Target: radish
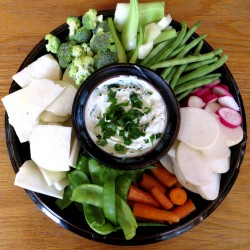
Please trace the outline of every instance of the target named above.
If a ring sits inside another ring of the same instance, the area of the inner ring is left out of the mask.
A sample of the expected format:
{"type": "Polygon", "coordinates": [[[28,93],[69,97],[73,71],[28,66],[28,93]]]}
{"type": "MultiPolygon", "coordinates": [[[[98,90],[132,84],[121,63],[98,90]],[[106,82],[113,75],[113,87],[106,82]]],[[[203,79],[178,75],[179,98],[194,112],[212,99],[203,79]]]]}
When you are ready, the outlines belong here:
{"type": "Polygon", "coordinates": [[[208,95],[212,93],[212,92],[210,88],[201,88],[203,89],[199,91],[196,95],[202,98],[203,97],[208,95]]]}
{"type": "Polygon", "coordinates": [[[171,158],[167,153],[166,155],[161,158],[160,161],[160,162],[163,166],[165,168],[172,174],[174,174],[173,167],[173,162],[171,158]]]}
{"type": "Polygon", "coordinates": [[[196,95],[204,88],[201,87],[199,87],[197,88],[190,93],[192,95],[196,95]]]}
{"type": "Polygon", "coordinates": [[[209,94],[202,96],[202,100],[206,103],[216,102],[218,99],[218,95],[212,93],[210,94],[209,94]]]}
{"type": "Polygon", "coordinates": [[[231,108],[226,107],[222,107],[216,111],[216,113],[219,117],[222,124],[230,128],[235,128],[241,125],[242,121],[242,118],[240,114],[235,110],[231,108]]]}
{"type": "Polygon", "coordinates": [[[229,91],[229,87],[228,86],[224,84],[220,84],[219,86],[223,88],[228,91],[229,91]]]}
{"type": "Polygon", "coordinates": [[[185,107],[180,109],[181,116],[181,120],[180,127],[178,135],[178,140],[182,141],[191,147],[199,150],[206,149],[210,147],[215,144],[219,136],[220,131],[218,123],[214,115],[208,112],[203,109],[194,108],[190,107],[185,107]]]}
{"type": "Polygon", "coordinates": [[[221,173],[226,173],[230,168],[230,157],[226,157],[228,158],[217,159],[216,158],[213,162],[212,168],[214,172],[220,173],[223,174],[221,173]]]}
{"type": "Polygon", "coordinates": [[[220,85],[218,86],[217,86],[213,88],[212,87],[212,91],[215,95],[216,94],[220,96],[232,96],[230,92],[225,88],[220,85]]]}
{"type": "Polygon", "coordinates": [[[194,95],[190,95],[192,96],[189,96],[187,100],[187,104],[185,104],[189,107],[202,108],[204,108],[206,104],[205,103],[202,99],[202,98],[199,97],[194,95]]]}
{"type": "Polygon", "coordinates": [[[222,105],[223,106],[231,108],[237,111],[241,110],[240,109],[234,98],[231,96],[223,96],[218,98],[218,103],[222,105]]]}
{"type": "Polygon", "coordinates": [[[219,85],[220,83],[220,79],[215,80],[213,83],[211,83],[206,85],[206,88],[213,88],[219,85]]]}
{"type": "Polygon", "coordinates": [[[212,166],[213,160],[208,158],[202,154],[199,150],[194,149],[182,142],[180,142],[177,148],[176,157],[177,162],[180,171],[183,176],[187,181],[188,182],[194,185],[206,185],[212,182],[213,174],[212,166]]]}
{"type": "Polygon", "coordinates": [[[217,110],[222,107],[221,105],[216,102],[210,102],[206,104],[205,109],[207,111],[210,113],[216,113],[217,110]]]}
{"type": "Polygon", "coordinates": [[[173,145],[170,149],[167,154],[173,159],[174,157],[175,159],[176,153],[176,149],[178,145],[179,142],[180,141],[176,140],[173,145]]]}

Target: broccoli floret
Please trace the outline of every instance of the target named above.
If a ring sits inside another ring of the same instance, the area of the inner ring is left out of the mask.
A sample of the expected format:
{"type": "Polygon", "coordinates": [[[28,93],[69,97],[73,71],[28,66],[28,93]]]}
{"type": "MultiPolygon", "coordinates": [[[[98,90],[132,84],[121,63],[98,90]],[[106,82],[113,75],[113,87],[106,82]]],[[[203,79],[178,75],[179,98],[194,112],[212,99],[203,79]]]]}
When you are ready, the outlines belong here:
{"type": "Polygon", "coordinates": [[[49,42],[46,44],[46,48],[48,52],[51,52],[55,54],[57,53],[59,48],[61,44],[61,43],[60,39],[55,36],[56,35],[51,34],[47,34],[45,37],[45,41],[46,40],[49,42]]]}
{"type": "Polygon", "coordinates": [[[84,50],[86,55],[88,56],[92,56],[91,57],[95,54],[93,52],[87,43],[82,43],[81,46],[84,50]]]}
{"type": "Polygon", "coordinates": [[[68,41],[70,42],[65,42],[61,44],[56,55],[57,55],[58,61],[61,68],[67,68],[67,67],[71,62],[73,58],[72,53],[72,48],[77,44],[73,41],[68,41]]]}
{"type": "Polygon", "coordinates": [[[114,51],[115,49],[114,41],[112,36],[110,32],[104,32],[102,28],[101,28],[97,30],[96,34],[93,35],[90,41],[90,47],[92,51],[97,52],[104,52],[110,50],[114,51]]]}
{"type": "Polygon", "coordinates": [[[89,9],[88,11],[83,14],[82,18],[82,22],[83,26],[90,30],[91,30],[95,29],[96,26],[98,21],[97,10],[93,9],[89,9]]]}
{"type": "Polygon", "coordinates": [[[109,32],[110,31],[109,26],[107,20],[105,20],[97,24],[96,28],[92,31],[94,35],[95,33],[96,35],[97,30],[101,28],[101,30],[102,28],[104,32],[109,32]]]}
{"type": "Polygon", "coordinates": [[[92,36],[92,32],[85,27],[81,27],[77,29],[76,28],[74,35],[70,36],[69,37],[70,40],[73,40],[78,43],[84,43],[89,42],[89,41],[92,36]]]}
{"type": "Polygon", "coordinates": [[[66,23],[68,24],[69,32],[69,37],[73,36],[74,35],[76,30],[81,27],[81,20],[77,17],[71,16],[67,18],[66,23]]]}
{"type": "Polygon", "coordinates": [[[117,53],[109,50],[104,52],[99,52],[94,56],[95,64],[95,68],[98,69],[99,69],[106,66],[113,64],[118,63],[118,58],[117,53]]]}
{"type": "Polygon", "coordinates": [[[93,57],[87,56],[81,56],[73,59],[73,60],[69,66],[69,70],[68,72],[70,77],[74,79],[77,85],[81,85],[87,78],[89,76],[94,72],[94,61],[93,57]]]}

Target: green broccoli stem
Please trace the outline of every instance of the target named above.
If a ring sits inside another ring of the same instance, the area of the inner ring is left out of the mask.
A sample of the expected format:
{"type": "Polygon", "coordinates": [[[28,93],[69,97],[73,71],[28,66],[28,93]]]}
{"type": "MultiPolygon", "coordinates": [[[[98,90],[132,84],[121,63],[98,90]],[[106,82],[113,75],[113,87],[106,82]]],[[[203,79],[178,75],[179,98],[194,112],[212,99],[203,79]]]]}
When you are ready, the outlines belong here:
{"type": "Polygon", "coordinates": [[[127,61],[127,56],[123,46],[118,36],[115,28],[114,23],[112,18],[109,18],[107,19],[108,23],[109,29],[114,40],[115,45],[117,50],[117,55],[119,63],[126,63],[127,61]]]}
{"type": "Polygon", "coordinates": [[[137,33],[139,21],[139,7],[138,0],[130,0],[129,7],[129,12],[126,21],[122,30],[121,37],[121,41],[125,50],[125,51],[129,51],[135,49],[137,41],[137,33]]]}

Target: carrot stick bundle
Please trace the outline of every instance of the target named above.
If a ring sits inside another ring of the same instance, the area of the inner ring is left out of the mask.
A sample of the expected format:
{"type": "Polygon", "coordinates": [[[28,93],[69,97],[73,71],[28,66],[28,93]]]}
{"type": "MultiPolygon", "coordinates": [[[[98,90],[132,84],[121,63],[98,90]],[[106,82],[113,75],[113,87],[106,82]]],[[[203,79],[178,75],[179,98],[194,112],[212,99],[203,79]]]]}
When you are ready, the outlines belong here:
{"type": "Polygon", "coordinates": [[[160,183],[160,182],[150,175],[144,172],[140,180],[139,181],[139,185],[144,189],[148,191],[149,191],[156,186],[160,188],[164,194],[167,190],[167,188],[160,183]]]}
{"type": "Polygon", "coordinates": [[[155,164],[153,165],[157,167],[155,168],[150,169],[150,170],[157,180],[163,184],[165,186],[169,188],[169,187],[173,187],[177,182],[177,178],[164,168],[160,163],[156,162],[157,163],[153,163],[155,164]]]}
{"type": "Polygon", "coordinates": [[[153,207],[159,208],[160,206],[160,204],[155,200],[151,194],[144,191],[132,185],[131,184],[128,194],[128,201],[131,201],[146,204],[153,207]]]}
{"type": "Polygon", "coordinates": [[[178,215],[172,212],[156,208],[144,204],[136,203],[135,202],[133,209],[134,216],[137,217],[159,221],[164,221],[179,222],[180,218],[178,215]]]}
{"type": "Polygon", "coordinates": [[[164,209],[168,210],[172,208],[173,207],[173,203],[168,199],[166,195],[162,192],[158,186],[155,186],[152,190],[151,188],[151,193],[158,203],[160,203],[164,209]]]}

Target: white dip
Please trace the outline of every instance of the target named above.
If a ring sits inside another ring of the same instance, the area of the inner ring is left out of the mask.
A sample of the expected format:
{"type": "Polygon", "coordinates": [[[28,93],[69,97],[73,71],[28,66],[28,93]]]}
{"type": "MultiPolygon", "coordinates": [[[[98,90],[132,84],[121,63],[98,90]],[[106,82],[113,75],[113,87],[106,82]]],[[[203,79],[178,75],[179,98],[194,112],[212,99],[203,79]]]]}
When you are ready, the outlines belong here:
{"type": "Polygon", "coordinates": [[[111,78],[103,82],[94,90],[86,104],[85,115],[86,126],[89,134],[93,141],[101,148],[105,151],[118,157],[132,157],[140,155],[152,149],[159,141],[165,129],[167,121],[167,112],[162,98],[158,91],[145,81],[134,76],[126,76],[122,75],[117,77],[111,78]],[[140,115],[134,115],[130,121],[127,117],[127,114],[131,114],[131,113],[139,112],[140,115]],[[140,131],[142,134],[136,136],[134,131],[140,131]],[[110,126],[111,124],[112,135],[108,136],[110,126]],[[110,95],[113,95],[113,105],[110,101],[110,95]],[[118,112],[118,106],[122,111],[118,112]],[[121,124],[121,119],[124,124],[121,124]],[[112,111],[109,110],[113,107],[112,111]]]}

